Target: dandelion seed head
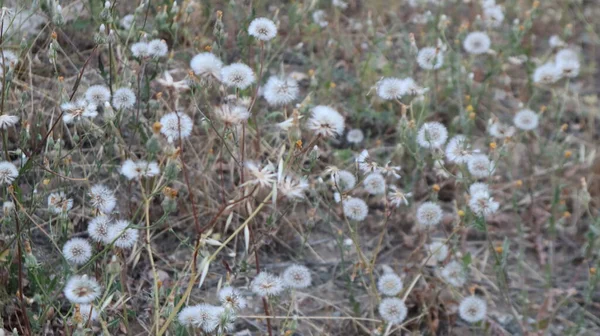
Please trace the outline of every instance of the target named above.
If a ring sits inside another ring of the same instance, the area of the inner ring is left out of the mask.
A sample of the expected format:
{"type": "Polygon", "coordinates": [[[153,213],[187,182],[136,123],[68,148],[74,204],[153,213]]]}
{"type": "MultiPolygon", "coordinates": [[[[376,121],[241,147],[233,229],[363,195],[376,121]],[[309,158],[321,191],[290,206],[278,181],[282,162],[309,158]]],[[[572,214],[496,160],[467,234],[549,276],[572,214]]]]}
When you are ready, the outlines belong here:
{"type": "Polygon", "coordinates": [[[130,49],[134,57],[138,58],[142,58],[149,57],[150,53],[149,46],[147,42],[136,42],[131,45],[130,49]]]}
{"type": "Polygon", "coordinates": [[[105,86],[101,85],[93,85],[88,88],[85,93],[85,99],[90,103],[97,105],[103,105],[105,101],[110,101],[111,94],[109,89],[105,86]]]}
{"type": "Polygon", "coordinates": [[[533,74],[533,81],[538,84],[549,85],[554,83],[561,79],[562,75],[562,71],[557,67],[555,63],[549,62],[537,67],[533,74]]]}
{"type": "Polygon", "coordinates": [[[350,143],[354,144],[358,144],[362,142],[364,139],[364,135],[361,129],[350,129],[346,135],[346,140],[350,143]]]}
{"type": "Polygon", "coordinates": [[[109,231],[111,220],[108,216],[98,216],[91,219],[88,225],[87,231],[91,239],[95,241],[100,243],[109,244],[111,241],[109,234],[109,231]]]}
{"type": "Polygon", "coordinates": [[[539,116],[533,111],[529,109],[524,109],[517,112],[513,120],[516,127],[523,130],[529,131],[533,130],[537,128],[539,123],[539,116]]]}
{"type": "Polygon", "coordinates": [[[280,294],[284,289],[283,282],[281,278],[277,276],[267,272],[260,272],[251,283],[251,290],[256,294],[263,297],[270,296],[276,296],[280,294]]]}
{"type": "Polygon", "coordinates": [[[267,82],[264,87],[263,94],[269,105],[274,106],[280,106],[288,104],[296,100],[299,94],[299,90],[298,83],[293,79],[289,77],[282,79],[275,76],[271,76],[267,82]]]}
{"type": "Polygon", "coordinates": [[[474,213],[479,216],[488,216],[496,212],[499,208],[499,203],[494,201],[494,199],[490,195],[488,191],[480,191],[470,195],[471,197],[468,204],[470,209],[474,213]]]}
{"type": "Polygon", "coordinates": [[[417,57],[417,62],[422,69],[429,70],[436,70],[442,67],[444,59],[442,51],[436,48],[432,47],[427,47],[419,50],[417,57]]]}
{"type": "Polygon", "coordinates": [[[575,59],[570,59],[572,60],[567,60],[557,61],[556,63],[557,71],[560,72],[563,77],[574,78],[578,76],[579,74],[580,68],[580,64],[579,60],[575,59]]]}
{"type": "Polygon", "coordinates": [[[386,186],[385,179],[381,174],[377,173],[371,173],[364,179],[363,184],[365,189],[368,193],[372,195],[376,195],[385,193],[386,186]]]}
{"type": "Polygon", "coordinates": [[[482,299],[476,296],[469,296],[464,298],[461,302],[459,306],[459,314],[462,319],[470,323],[474,323],[484,320],[487,313],[487,306],[486,302],[482,299]]]}
{"type": "Polygon", "coordinates": [[[437,241],[427,245],[428,252],[432,254],[432,258],[433,258],[439,262],[440,262],[444,261],[447,257],[449,253],[449,251],[447,245],[441,242],[437,241]]]}
{"type": "Polygon", "coordinates": [[[399,276],[395,274],[390,272],[391,273],[386,273],[381,276],[377,282],[377,286],[380,293],[387,296],[395,296],[399,294],[403,288],[403,281],[399,276]]]}
{"type": "Polygon", "coordinates": [[[467,163],[473,152],[470,148],[470,144],[467,138],[463,135],[457,135],[451,138],[446,147],[445,154],[448,161],[459,164],[467,163]]]}
{"type": "Polygon", "coordinates": [[[469,193],[470,195],[474,195],[481,192],[489,192],[489,186],[485,183],[479,182],[478,182],[471,184],[469,187],[469,193]]]}
{"type": "Polygon", "coordinates": [[[0,115],[0,129],[6,130],[7,128],[15,126],[18,122],[20,117],[11,115],[5,114],[2,115],[0,115]]]}
{"type": "Polygon", "coordinates": [[[345,124],[344,117],[338,112],[332,108],[327,106],[320,105],[313,108],[311,117],[308,122],[308,126],[315,134],[326,138],[338,136],[343,134],[345,124]]]}
{"type": "Polygon", "coordinates": [[[478,55],[483,54],[488,52],[491,46],[491,41],[489,36],[484,32],[476,31],[468,34],[463,42],[463,46],[466,51],[471,54],[478,55]]]}
{"type": "Polygon", "coordinates": [[[378,82],[376,86],[379,97],[385,100],[389,100],[400,99],[406,94],[405,84],[402,79],[394,78],[384,78],[378,82]]]}
{"type": "Polygon", "coordinates": [[[148,55],[154,58],[158,58],[165,57],[168,53],[168,46],[165,40],[155,39],[148,42],[148,55]]]}
{"type": "Polygon", "coordinates": [[[396,298],[384,298],[381,302],[379,306],[379,312],[383,319],[387,322],[393,324],[398,324],[402,323],[405,319],[407,315],[407,308],[403,300],[396,298]]]}
{"type": "Polygon", "coordinates": [[[344,215],[348,218],[352,220],[359,221],[363,221],[367,217],[368,213],[368,207],[365,201],[358,198],[350,197],[342,201],[344,215]]]}
{"type": "Polygon", "coordinates": [[[488,129],[489,134],[494,137],[497,138],[503,139],[504,138],[512,137],[515,133],[516,131],[514,127],[509,125],[504,124],[500,122],[493,122],[488,129]]]}
{"type": "Polygon", "coordinates": [[[63,115],[62,119],[65,124],[70,124],[74,122],[79,120],[84,117],[89,118],[93,118],[98,115],[97,111],[97,107],[96,103],[88,101],[84,99],[79,99],[74,102],[67,102],[62,104],[61,108],[63,111],[63,115]]]}
{"type": "Polygon", "coordinates": [[[221,69],[221,79],[224,84],[229,87],[233,87],[241,89],[245,89],[251,85],[256,81],[255,75],[253,71],[250,67],[245,64],[241,63],[236,63],[226,66],[221,69]]]}
{"type": "Polygon", "coordinates": [[[134,246],[137,241],[139,233],[137,229],[129,228],[130,222],[123,220],[117,220],[113,225],[109,226],[108,235],[109,240],[116,246],[123,249],[128,249],[134,246]]]}
{"type": "Polygon", "coordinates": [[[136,162],[128,158],[121,166],[120,173],[130,180],[145,177],[153,177],[161,173],[158,164],[155,162],[149,162],[141,160],[136,162]]]}
{"type": "Polygon", "coordinates": [[[484,7],[483,11],[483,15],[484,21],[488,26],[496,28],[501,26],[504,20],[505,16],[502,7],[498,5],[484,7]]]}
{"type": "Polygon", "coordinates": [[[78,238],[72,238],[66,242],[63,246],[62,252],[66,260],[73,264],[80,265],[84,264],[91,258],[92,254],[92,248],[90,244],[86,239],[78,238]]]}
{"type": "Polygon", "coordinates": [[[217,80],[221,80],[221,71],[223,67],[223,62],[216,56],[212,53],[208,52],[204,52],[196,55],[192,58],[190,62],[190,66],[193,72],[198,76],[205,78],[209,78],[211,77],[217,80]]]}
{"type": "Polygon", "coordinates": [[[350,190],[355,187],[356,183],[356,177],[351,172],[344,170],[342,170],[332,174],[332,180],[333,182],[342,192],[350,190]]]}
{"type": "Polygon", "coordinates": [[[170,142],[181,139],[185,139],[191,135],[193,126],[193,122],[191,118],[186,114],[182,112],[172,112],[165,115],[160,119],[160,123],[162,126],[160,132],[168,138],[166,139],[170,142]]]}
{"type": "Polygon", "coordinates": [[[578,61],[579,61],[579,57],[576,51],[575,50],[566,48],[568,49],[562,49],[558,51],[555,57],[557,63],[561,62],[578,61]]]}
{"type": "Polygon", "coordinates": [[[462,264],[456,261],[452,261],[443,267],[440,273],[441,276],[446,282],[455,287],[460,287],[464,285],[467,279],[467,275],[462,264]]]}
{"type": "Polygon", "coordinates": [[[289,288],[296,288],[300,289],[309,287],[311,285],[312,279],[311,273],[309,269],[302,265],[292,265],[285,269],[282,275],[282,278],[285,286],[289,288]]]}
{"type": "Polygon", "coordinates": [[[218,296],[220,302],[221,302],[222,306],[231,309],[236,310],[240,310],[245,308],[247,304],[246,300],[242,296],[240,292],[236,289],[230,286],[226,286],[219,291],[218,296]]]}
{"type": "Polygon", "coordinates": [[[481,154],[473,154],[467,162],[467,167],[469,172],[473,177],[478,178],[485,178],[493,174],[495,170],[492,164],[487,155],[481,154]]]}
{"type": "Polygon", "coordinates": [[[1,162],[0,163],[0,185],[10,184],[18,177],[19,173],[17,167],[13,164],[7,161],[3,161],[1,162]]]}
{"type": "Polygon", "coordinates": [[[113,106],[117,109],[126,109],[134,107],[136,100],[136,96],[134,92],[130,88],[124,87],[118,89],[114,92],[112,100],[113,106]]]}
{"type": "Polygon", "coordinates": [[[417,210],[416,215],[417,222],[423,227],[431,227],[436,225],[440,222],[442,218],[443,212],[441,208],[438,204],[431,202],[426,202],[421,204],[417,210]]]}
{"type": "Polygon", "coordinates": [[[101,295],[101,287],[95,279],[91,278],[86,275],[73,275],[67,282],[64,289],[64,295],[70,302],[78,304],[88,304],[92,302],[101,295]]]}
{"type": "Polygon", "coordinates": [[[249,26],[248,30],[248,34],[262,41],[268,41],[276,37],[277,33],[277,26],[272,20],[262,17],[261,18],[257,18],[252,21],[249,26]]]}
{"type": "Polygon", "coordinates": [[[438,122],[428,122],[423,124],[419,131],[417,135],[417,141],[420,146],[426,148],[432,149],[439,148],[445,144],[448,137],[448,133],[446,127],[442,124],[438,122]]]}
{"type": "Polygon", "coordinates": [[[64,192],[58,192],[56,193],[51,193],[48,197],[48,207],[49,211],[55,214],[64,214],[71,210],[73,206],[73,199],[67,198],[64,192]]]}
{"type": "Polygon", "coordinates": [[[103,213],[108,214],[112,212],[116,205],[116,198],[113,191],[104,185],[100,184],[95,184],[90,190],[89,195],[91,199],[91,205],[103,213]]]}

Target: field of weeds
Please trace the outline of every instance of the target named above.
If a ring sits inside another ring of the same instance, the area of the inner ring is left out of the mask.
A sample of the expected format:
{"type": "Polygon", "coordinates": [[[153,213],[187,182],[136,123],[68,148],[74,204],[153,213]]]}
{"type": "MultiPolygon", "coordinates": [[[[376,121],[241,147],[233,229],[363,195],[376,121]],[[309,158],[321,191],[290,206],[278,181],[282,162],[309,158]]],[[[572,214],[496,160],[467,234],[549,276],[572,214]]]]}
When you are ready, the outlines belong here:
{"type": "Polygon", "coordinates": [[[600,3],[594,0],[179,0],[3,0],[0,13],[0,335],[300,336],[343,335],[600,335],[600,89],[600,3]]]}

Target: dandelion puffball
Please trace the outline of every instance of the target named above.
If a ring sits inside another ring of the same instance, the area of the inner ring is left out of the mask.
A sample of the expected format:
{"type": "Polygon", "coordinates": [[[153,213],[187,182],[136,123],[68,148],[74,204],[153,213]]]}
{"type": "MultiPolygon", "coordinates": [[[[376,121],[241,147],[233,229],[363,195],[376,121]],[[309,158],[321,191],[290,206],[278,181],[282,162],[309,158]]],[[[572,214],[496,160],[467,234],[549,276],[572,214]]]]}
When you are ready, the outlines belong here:
{"type": "Polygon", "coordinates": [[[417,135],[417,141],[420,146],[426,148],[434,149],[435,148],[439,148],[445,144],[448,137],[448,133],[446,127],[442,124],[438,122],[428,122],[423,124],[419,131],[417,135]]]}
{"type": "Polygon", "coordinates": [[[382,275],[377,282],[377,286],[380,293],[387,296],[395,296],[399,294],[403,288],[403,283],[401,278],[397,275],[393,273],[389,272],[382,275]]]}
{"type": "Polygon", "coordinates": [[[160,120],[161,127],[160,132],[168,138],[166,139],[170,142],[180,139],[184,139],[191,135],[193,126],[193,122],[191,118],[186,114],[182,112],[172,112],[163,116],[160,120]]]}
{"type": "Polygon", "coordinates": [[[431,47],[427,47],[419,50],[417,57],[417,62],[422,69],[429,70],[436,70],[442,67],[443,63],[443,54],[441,50],[437,48],[431,47]]]}
{"type": "Polygon", "coordinates": [[[514,123],[517,128],[528,131],[536,129],[538,125],[539,121],[539,116],[533,111],[529,109],[524,109],[517,112],[513,120],[514,123]]]}
{"type": "Polygon", "coordinates": [[[276,37],[277,33],[277,27],[273,21],[269,19],[265,18],[255,18],[250,24],[248,28],[248,34],[262,41],[268,41],[276,37]]]}
{"type": "Polygon", "coordinates": [[[332,108],[327,106],[320,105],[313,108],[312,115],[308,122],[308,127],[317,135],[327,138],[337,136],[343,134],[345,124],[344,117],[338,112],[332,108]]]}
{"type": "Polygon", "coordinates": [[[139,234],[137,229],[129,228],[129,222],[123,220],[119,220],[109,227],[108,234],[108,239],[116,246],[123,249],[127,249],[133,247],[137,240],[139,234]]]}
{"type": "Polygon", "coordinates": [[[250,67],[245,64],[241,63],[235,63],[230,65],[223,67],[220,74],[222,82],[227,86],[236,88],[241,89],[245,89],[251,85],[256,81],[255,75],[253,71],[250,67]]]}
{"type": "Polygon", "coordinates": [[[294,79],[290,78],[279,78],[275,76],[271,76],[265,85],[263,91],[263,96],[267,101],[269,105],[274,106],[279,106],[288,104],[292,102],[297,99],[299,93],[299,89],[298,84],[294,79]]]}
{"type": "Polygon", "coordinates": [[[65,243],[62,250],[65,259],[71,263],[78,265],[84,264],[91,258],[92,254],[92,247],[89,242],[85,239],[81,238],[72,238],[65,243]]]}
{"type": "Polygon", "coordinates": [[[192,58],[190,62],[190,66],[192,70],[196,75],[205,78],[212,77],[220,81],[221,75],[221,71],[223,66],[223,62],[216,56],[212,53],[208,52],[204,52],[196,55],[192,58]]]}
{"type": "Polygon", "coordinates": [[[383,319],[387,322],[393,324],[398,324],[402,323],[405,319],[407,315],[407,308],[403,300],[396,298],[384,298],[381,302],[379,306],[379,312],[383,319]]]}
{"type": "Polygon", "coordinates": [[[491,41],[489,36],[484,32],[476,31],[468,34],[463,42],[463,46],[466,51],[471,54],[478,55],[483,54],[489,51],[491,45],[491,41]]]}
{"type": "Polygon", "coordinates": [[[459,314],[462,319],[470,323],[478,322],[484,319],[486,315],[487,311],[487,306],[486,302],[482,299],[476,296],[470,296],[464,298],[461,302],[459,306],[459,314]]]}
{"type": "Polygon", "coordinates": [[[101,295],[101,287],[95,279],[91,278],[86,275],[73,275],[67,282],[64,289],[64,295],[70,302],[80,304],[88,304],[92,302],[101,295]]]}
{"type": "Polygon", "coordinates": [[[2,161],[4,162],[0,162],[0,185],[9,184],[10,184],[17,178],[19,173],[18,170],[15,165],[7,161],[2,161]]]}
{"type": "Polygon", "coordinates": [[[358,198],[351,197],[342,201],[344,215],[351,220],[360,221],[364,220],[368,214],[368,206],[363,200],[358,198]]]}
{"type": "Polygon", "coordinates": [[[284,289],[284,285],[282,279],[279,277],[270,273],[263,271],[257,275],[251,284],[251,290],[256,294],[263,297],[268,296],[276,296],[280,294],[284,289]]]}
{"type": "Polygon", "coordinates": [[[300,289],[310,287],[312,279],[310,271],[307,267],[300,265],[291,265],[283,272],[282,277],[285,286],[289,288],[296,288],[300,289]]]}
{"type": "Polygon", "coordinates": [[[417,221],[421,226],[426,227],[431,227],[436,225],[440,222],[442,218],[443,212],[441,208],[438,204],[431,202],[425,202],[417,209],[416,216],[417,221]]]}

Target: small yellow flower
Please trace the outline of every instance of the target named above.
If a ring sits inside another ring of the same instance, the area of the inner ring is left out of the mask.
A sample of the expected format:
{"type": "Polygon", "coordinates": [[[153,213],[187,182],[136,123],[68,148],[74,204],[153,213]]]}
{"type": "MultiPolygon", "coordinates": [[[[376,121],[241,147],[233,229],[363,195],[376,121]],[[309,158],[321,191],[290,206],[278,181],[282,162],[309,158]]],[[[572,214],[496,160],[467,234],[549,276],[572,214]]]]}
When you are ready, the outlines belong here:
{"type": "Polygon", "coordinates": [[[523,181],[519,179],[520,180],[515,181],[515,186],[520,187],[522,187],[523,183],[523,181]]]}
{"type": "Polygon", "coordinates": [[[566,132],[568,128],[568,124],[564,123],[563,125],[562,123],[561,130],[561,131],[566,132]]]}
{"type": "Polygon", "coordinates": [[[296,148],[300,150],[303,148],[303,143],[301,139],[300,139],[296,141],[295,144],[296,148]]]}
{"type": "Polygon", "coordinates": [[[330,88],[332,88],[333,89],[337,87],[335,86],[337,86],[335,82],[330,82],[330,86],[329,84],[330,88]]]}
{"type": "Polygon", "coordinates": [[[154,133],[159,133],[162,127],[162,124],[161,123],[157,121],[158,122],[154,122],[152,128],[154,133]]]}
{"type": "Polygon", "coordinates": [[[466,108],[466,111],[470,113],[475,111],[474,110],[474,109],[472,105],[468,105],[466,108]]]}
{"type": "Polygon", "coordinates": [[[589,270],[590,274],[595,275],[597,270],[596,269],[595,267],[591,267],[589,270]]]}
{"type": "Polygon", "coordinates": [[[564,152],[564,157],[567,159],[571,157],[572,156],[572,152],[569,150],[568,150],[564,152]]]}
{"type": "Polygon", "coordinates": [[[497,148],[497,144],[495,142],[491,142],[489,145],[489,146],[491,150],[495,150],[497,148]]]}
{"type": "Polygon", "coordinates": [[[497,246],[496,245],[495,250],[498,254],[502,254],[503,252],[503,247],[501,246],[497,246]]]}
{"type": "Polygon", "coordinates": [[[458,210],[457,214],[458,214],[459,217],[463,217],[465,216],[465,212],[462,210],[458,210]]]}
{"type": "Polygon", "coordinates": [[[432,186],[432,190],[437,193],[438,192],[440,191],[440,186],[437,184],[435,184],[432,186]]]}
{"type": "Polygon", "coordinates": [[[569,218],[571,215],[572,214],[568,211],[565,211],[563,214],[563,218],[569,218]]]}
{"type": "Polygon", "coordinates": [[[205,51],[208,52],[212,51],[212,46],[210,45],[206,45],[204,48],[205,51]]]}
{"type": "Polygon", "coordinates": [[[43,182],[43,183],[46,187],[50,182],[50,179],[44,179],[43,182]]]}
{"type": "Polygon", "coordinates": [[[469,115],[469,119],[474,120],[476,116],[477,115],[473,112],[472,111],[469,115]]]}

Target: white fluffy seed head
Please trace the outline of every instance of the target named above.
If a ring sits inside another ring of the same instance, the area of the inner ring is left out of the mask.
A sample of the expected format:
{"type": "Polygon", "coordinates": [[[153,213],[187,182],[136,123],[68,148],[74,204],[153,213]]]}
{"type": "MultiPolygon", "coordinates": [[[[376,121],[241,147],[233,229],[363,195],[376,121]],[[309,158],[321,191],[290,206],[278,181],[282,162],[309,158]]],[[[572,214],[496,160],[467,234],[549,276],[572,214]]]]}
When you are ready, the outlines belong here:
{"type": "Polygon", "coordinates": [[[84,264],[91,258],[92,254],[92,247],[86,239],[78,238],[72,238],[65,243],[62,250],[64,256],[66,260],[73,264],[80,265],[84,264]]]}
{"type": "Polygon", "coordinates": [[[516,131],[514,127],[500,122],[494,122],[489,126],[488,131],[490,135],[496,138],[501,138],[501,139],[509,137],[512,137],[515,133],[516,131]]]}
{"type": "Polygon", "coordinates": [[[524,109],[517,112],[513,120],[514,123],[517,128],[528,131],[536,129],[539,123],[539,116],[533,111],[529,109],[524,109]]]}
{"type": "Polygon", "coordinates": [[[256,79],[253,71],[250,67],[245,64],[241,63],[235,63],[230,65],[226,66],[221,69],[221,80],[226,86],[241,89],[245,89],[254,83],[256,79]]]}
{"type": "Polygon", "coordinates": [[[461,302],[459,306],[459,314],[462,319],[470,323],[474,323],[484,320],[487,313],[487,306],[486,302],[482,299],[476,296],[469,296],[464,298],[461,302]]]}
{"type": "Polygon", "coordinates": [[[452,261],[443,267],[440,273],[441,277],[449,284],[455,287],[460,287],[464,285],[467,279],[467,275],[465,270],[462,264],[456,261],[452,261]]]}
{"type": "Polygon", "coordinates": [[[124,249],[128,249],[134,246],[138,238],[139,233],[137,229],[129,228],[129,222],[124,220],[117,220],[113,225],[109,227],[108,235],[110,242],[113,242],[114,246],[124,249]]]}
{"type": "Polygon", "coordinates": [[[220,321],[220,317],[224,310],[224,308],[205,304],[198,304],[200,305],[188,306],[181,310],[178,315],[178,320],[182,325],[197,328],[201,328],[204,332],[211,333],[216,329],[220,321]]]}
{"type": "Polygon", "coordinates": [[[358,198],[351,197],[342,201],[343,209],[344,214],[348,219],[358,221],[363,221],[367,217],[368,213],[368,208],[367,204],[363,200],[358,198]]]}
{"type": "Polygon", "coordinates": [[[562,75],[562,71],[557,67],[555,63],[551,62],[548,62],[536,68],[533,74],[533,81],[538,84],[549,85],[554,83],[561,79],[562,75]]]}
{"type": "Polygon", "coordinates": [[[240,292],[236,289],[230,286],[226,286],[219,291],[218,297],[223,307],[230,309],[236,310],[240,310],[245,308],[247,304],[246,300],[242,296],[240,292]]]}
{"type": "Polygon", "coordinates": [[[130,49],[134,57],[139,58],[143,58],[148,57],[150,56],[148,43],[146,42],[136,42],[131,45],[130,49]]]}
{"type": "Polygon", "coordinates": [[[288,104],[296,100],[299,94],[299,90],[298,83],[293,79],[289,77],[282,79],[275,76],[271,76],[267,82],[264,87],[263,94],[269,105],[274,106],[280,106],[288,104]]]}
{"type": "Polygon", "coordinates": [[[560,72],[563,77],[574,78],[578,76],[580,69],[580,63],[579,61],[575,59],[576,60],[571,60],[557,61],[556,63],[557,71],[560,72]]]}
{"type": "Polygon", "coordinates": [[[136,162],[128,158],[121,166],[120,173],[130,180],[145,177],[152,177],[160,174],[160,168],[156,162],[149,162],[141,160],[136,162]]]}
{"type": "Polygon", "coordinates": [[[7,161],[2,161],[4,162],[0,162],[0,185],[10,184],[17,178],[19,173],[18,170],[15,165],[7,161]]]}
{"type": "Polygon", "coordinates": [[[468,34],[463,42],[463,47],[468,53],[476,55],[483,54],[489,51],[491,44],[490,38],[486,32],[475,31],[468,34]]]}
{"type": "Polygon", "coordinates": [[[96,209],[100,211],[105,214],[111,213],[114,209],[116,205],[116,198],[113,191],[104,185],[100,184],[95,184],[90,190],[89,195],[91,199],[91,205],[96,209]]]}
{"type": "Polygon", "coordinates": [[[291,265],[283,272],[282,277],[285,286],[289,288],[295,288],[300,289],[309,287],[311,285],[312,279],[310,270],[306,267],[302,265],[291,265]]]}
{"type": "Polygon", "coordinates": [[[225,125],[230,127],[240,125],[246,122],[250,116],[250,113],[246,107],[238,105],[225,104],[215,108],[215,114],[225,125]]]}
{"type": "Polygon", "coordinates": [[[476,215],[481,216],[488,216],[496,212],[499,208],[499,203],[494,201],[494,200],[490,195],[488,191],[480,191],[470,195],[472,196],[469,201],[469,207],[476,215]]]}
{"type": "Polygon", "coordinates": [[[483,9],[483,15],[484,21],[488,26],[493,27],[500,27],[504,20],[505,16],[502,7],[498,5],[488,6],[483,9]]]}
{"type": "Polygon", "coordinates": [[[206,79],[211,77],[220,80],[221,76],[221,70],[223,66],[223,62],[216,56],[212,53],[208,52],[204,52],[196,55],[192,58],[190,62],[190,66],[196,75],[206,79]]]}
{"type": "Polygon", "coordinates": [[[252,21],[249,26],[248,30],[248,34],[262,41],[268,41],[274,38],[277,34],[277,27],[273,21],[267,18],[261,17],[262,18],[257,18],[252,21]]]}
{"type": "Polygon", "coordinates": [[[381,174],[377,173],[371,173],[364,179],[363,184],[365,189],[368,193],[372,195],[376,195],[385,193],[386,187],[385,178],[381,174]]]}
{"type": "Polygon", "coordinates": [[[88,88],[85,93],[85,97],[88,102],[97,105],[103,105],[103,103],[109,101],[111,96],[110,91],[106,86],[100,85],[93,85],[88,88]]]}
{"type": "Polygon", "coordinates": [[[573,61],[579,61],[579,58],[577,52],[571,49],[563,49],[559,51],[558,51],[555,57],[557,64],[558,62],[573,61]]]}
{"type": "Polygon", "coordinates": [[[469,140],[463,135],[457,135],[451,138],[446,147],[445,153],[448,161],[459,164],[467,163],[473,152],[470,148],[469,140]]]}
{"type": "Polygon", "coordinates": [[[347,132],[346,139],[349,143],[357,144],[361,143],[364,139],[364,135],[361,129],[353,129],[347,132]]]}
{"type": "Polygon", "coordinates": [[[383,319],[387,322],[391,324],[398,324],[402,323],[405,319],[407,315],[407,308],[403,300],[396,298],[384,298],[381,302],[379,306],[379,312],[383,319]]]}
{"type": "Polygon", "coordinates": [[[100,243],[109,244],[111,241],[109,234],[109,231],[111,220],[108,216],[98,216],[89,221],[87,232],[91,239],[95,241],[100,243]]]}
{"type": "Polygon", "coordinates": [[[5,114],[2,115],[0,115],[0,129],[6,130],[8,128],[14,126],[18,123],[20,117],[11,115],[5,114]]]}
{"type": "Polygon", "coordinates": [[[251,283],[251,290],[256,294],[263,297],[268,296],[277,296],[285,289],[281,278],[277,276],[267,272],[260,272],[251,283]]]}
{"type": "Polygon", "coordinates": [[[435,242],[430,243],[432,244],[427,245],[427,249],[434,259],[440,262],[444,261],[447,257],[449,253],[449,251],[447,245],[441,242],[437,241],[435,242]]]}
{"type": "Polygon", "coordinates": [[[427,47],[419,50],[417,57],[417,62],[422,69],[429,70],[436,70],[442,67],[443,63],[443,53],[440,49],[432,47],[427,47]]]}
{"type": "Polygon", "coordinates": [[[165,57],[168,53],[168,46],[165,40],[155,39],[148,42],[148,55],[154,58],[158,58],[165,57]]]}
{"type": "Polygon", "coordinates": [[[97,281],[91,278],[86,275],[73,275],[67,282],[64,289],[64,295],[70,302],[80,304],[88,304],[92,302],[101,295],[101,288],[97,281]]]}
{"type": "Polygon", "coordinates": [[[416,215],[417,222],[423,227],[431,227],[436,225],[440,222],[442,218],[443,212],[441,208],[438,204],[431,202],[426,202],[422,204],[417,210],[416,215]]]}
{"type": "Polygon", "coordinates": [[[342,192],[350,190],[355,187],[356,183],[356,179],[354,175],[350,172],[345,170],[341,170],[332,175],[332,179],[335,184],[342,192]]]}
{"type": "Polygon", "coordinates": [[[402,79],[396,78],[384,78],[378,82],[376,86],[379,97],[385,100],[390,100],[399,99],[406,94],[405,85],[402,79]]]}
{"type": "Polygon", "coordinates": [[[448,133],[446,127],[442,124],[438,122],[428,122],[423,124],[419,131],[417,135],[417,141],[420,146],[426,148],[432,149],[439,148],[445,144],[448,137],[448,133]]]}
{"type": "Polygon", "coordinates": [[[395,296],[399,294],[403,288],[403,282],[401,278],[397,275],[393,273],[389,272],[382,275],[377,282],[377,286],[380,293],[387,296],[395,296]]]}
{"type": "Polygon", "coordinates": [[[469,172],[473,177],[478,178],[484,178],[488,177],[493,174],[495,169],[492,165],[492,163],[486,155],[482,154],[473,154],[469,159],[467,163],[467,167],[469,172]]]}
{"type": "Polygon", "coordinates": [[[315,134],[326,138],[329,137],[334,137],[343,134],[345,124],[344,117],[338,112],[332,108],[324,105],[320,105],[313,108],[312,115],[308,122],[308,126],[315,134]]]}
{"type": "Polygon", "coordinates": [[[478,182],[471,184],[469,187],[469,193],[470,195],[474,195],[481,192],[489,192],[489,186],[485,183],[479,182],[478,182]]]}
{"type": "Polygon", "coordinates": [[[117,109],[126,109],[133,108],[136,102],[136,96],[134,92],[130,88],[124,87],[116,90],[113,94],[112,100],[113,106],[117,109]]]}
{"type": "Polygon", "coordinates": [[[191,135],[193,126],[193,122],[191,118],[186,114],[182,112],[172,112],[163,116],[160,120],[161,127],[160,132],[167,137],[168,142],[178,141],[180,139],[184,139],[191,135]]]}

